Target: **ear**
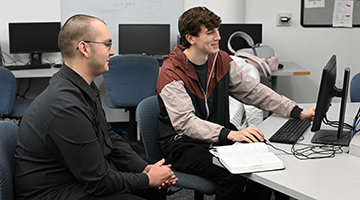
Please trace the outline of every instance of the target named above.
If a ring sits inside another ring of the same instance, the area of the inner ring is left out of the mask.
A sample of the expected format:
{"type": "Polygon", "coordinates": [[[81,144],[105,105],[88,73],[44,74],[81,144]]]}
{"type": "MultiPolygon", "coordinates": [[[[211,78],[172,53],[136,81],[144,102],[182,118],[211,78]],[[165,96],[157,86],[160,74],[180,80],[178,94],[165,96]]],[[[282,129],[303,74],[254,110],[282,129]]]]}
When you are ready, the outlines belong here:
{"type": "Polygon", "coordinates": [[[186,34],[185,36],[187,41],[192,45],[195,44],[194,37],[196,37],[190,34],[186,34]]]}
{"type": "Polygon", "coordinates": [[[83,41],[82,41],[78,43],[77,49],[80,53],[86,57],[90,56],[89,55],[89,46],[83,41]]]}

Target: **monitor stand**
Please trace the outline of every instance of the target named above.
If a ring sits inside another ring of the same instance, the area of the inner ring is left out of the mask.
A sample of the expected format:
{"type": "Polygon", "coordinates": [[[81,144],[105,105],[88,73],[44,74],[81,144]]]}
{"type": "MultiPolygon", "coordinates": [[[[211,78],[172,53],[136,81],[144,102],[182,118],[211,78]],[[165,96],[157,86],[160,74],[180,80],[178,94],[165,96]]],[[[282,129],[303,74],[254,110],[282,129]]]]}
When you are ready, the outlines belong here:
{"type": "Polygon", "coordinates": [[[30,65],[41,65],[42,63],[42,56],[41,54],[43,53],[35,52],[34,53],[30,53],[29,57],[30,63],[30,65]]]}
{"type": "Polygon", "coordinates": [[[352,134],[348,133],[349,134],[344,134],[344,130],[343,129],[344,125],[346,105],[347,101],[347,97],[350,73],[350,68],[345,68],[344,73],[343,85],[342,89],[339,89],[335,87],[335,91],[334,96],[339,97],[341,97],[341,102],[339,116],[339,121],[338,125],[337,130],[323,130],[321,129],[316,132],[313,137],[311,141],[313,143],[327,144],[334,145],[349,146],[352,136],[352,134]]]}
{"type": "Polygon", "coordinates": [[[320,130],[316,132],[311,141],[312,143],[323,144],[336,145],[345,146],[349,146],[349,144],[351,140],[351,134],[346,134],[341,136],[343,137],[338,138],[338,131],[336,130],[320,130]]]}

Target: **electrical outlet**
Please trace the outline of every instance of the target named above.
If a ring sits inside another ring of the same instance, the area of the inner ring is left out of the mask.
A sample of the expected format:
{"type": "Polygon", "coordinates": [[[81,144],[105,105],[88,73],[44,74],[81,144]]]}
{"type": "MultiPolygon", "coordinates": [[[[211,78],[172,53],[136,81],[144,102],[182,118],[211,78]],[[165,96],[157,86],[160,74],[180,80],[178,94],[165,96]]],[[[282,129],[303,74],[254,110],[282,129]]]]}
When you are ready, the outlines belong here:
{"type": "Polygon", "coordinates": [[[291,20],[292,14],[290,13],[277,13],[276,20],[277,27],[278,26],[291,26],[291,20]]]}

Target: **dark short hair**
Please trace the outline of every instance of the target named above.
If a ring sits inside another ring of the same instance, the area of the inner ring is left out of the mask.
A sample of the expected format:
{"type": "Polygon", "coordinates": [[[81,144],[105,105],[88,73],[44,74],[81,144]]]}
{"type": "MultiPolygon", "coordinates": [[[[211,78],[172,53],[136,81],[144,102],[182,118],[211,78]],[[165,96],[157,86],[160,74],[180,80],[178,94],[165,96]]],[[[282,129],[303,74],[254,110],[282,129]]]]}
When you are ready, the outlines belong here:
{"type": "Polygon", "coordinates": [[[66,21],[59,33],[58,42],[59,49],[61,50],[62,55],[63,59],[69,59],[73,58],[74,54],[74,51],[76,51],[77,44],[81,41],[84,40],[91,40],[95,39],[97,31],[92,28],[91,22],[94,20],[99,20],[103,22],[103,21],[98,18],[92,16],[80,14],[71,17],[66,21]]]}
{"type": "Polygon", "coordinates": [[[198,35],[201,30],[201,25],[203,25],[209,30],[216,28],[219,28],[221,23],[221,18],[207,8],[205,7],[195,7],[186,11],[179,17],[178,24],[178,28],[180,35],[182,43],[185,47],[189,48],[191,44],[187,41],[185,36],[188,34],[195,36],[199,36],[198,35]]]}

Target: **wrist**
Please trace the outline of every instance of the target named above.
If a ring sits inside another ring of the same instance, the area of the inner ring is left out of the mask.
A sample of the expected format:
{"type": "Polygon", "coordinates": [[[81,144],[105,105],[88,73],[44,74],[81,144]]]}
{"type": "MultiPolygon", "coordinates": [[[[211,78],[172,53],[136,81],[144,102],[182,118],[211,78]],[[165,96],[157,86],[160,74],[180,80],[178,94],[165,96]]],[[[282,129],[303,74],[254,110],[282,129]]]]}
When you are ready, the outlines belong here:
{"type": "Polygon", "coordinates": [[[151,167],[152,166],[148,165],[143,169],[142,173],[146,173],[149,172],[149,171],[151,167]]]}
{"type": "Polygon", "coordinates": [[[297,119],[301,118],[300,117],[300,115],[303,110],[304,109],[299,108],[301,107],[295,106],[292,110],[290,114],[290,117],[297,119]]]}
{"type": "Polygon", "coordinates": [[[147,175],[148,179],[148,183],[149,187],[153,187],[152,184],[151,177],[149,173],[144,173],[147,175]]]}
{"type": "Polygon", "coordinates": [[[233,141],[229,139],[228,134],[229,136],[229,134],[232,130],[227,128],[223,128],[220,132],[219,139],[218,143],[222,145],[228,145],[233,143],[233,141]]]}
{"type": "Polygon", "coordinates": [[[227,139],[231,141],[233,141],[234,140],[233,131],[230,131],[227,136],[227,139]]]}

